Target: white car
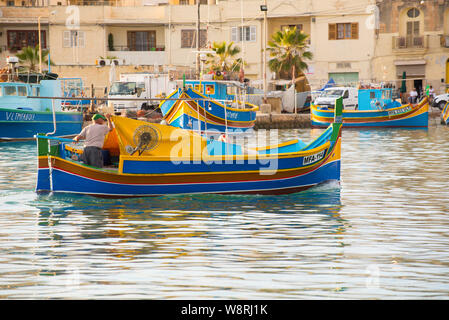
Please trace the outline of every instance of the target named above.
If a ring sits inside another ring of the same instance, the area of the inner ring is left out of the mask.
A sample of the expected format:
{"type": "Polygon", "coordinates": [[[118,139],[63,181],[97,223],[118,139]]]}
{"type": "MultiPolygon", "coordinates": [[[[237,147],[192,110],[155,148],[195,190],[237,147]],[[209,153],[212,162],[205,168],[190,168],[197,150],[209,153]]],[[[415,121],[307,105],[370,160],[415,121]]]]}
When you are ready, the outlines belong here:
{"type": "Polygon", "coordinates": [[[443,94],[435,97],[432,103],[433,108],[434,107],[437,107],[442,110],[449,101],[449,94],[443,94]]]}
{"type": "Polygon", "coordinates": [[[332,87],[324,90],[319,96],[314,99],[314,104],[317,105],[331,107],[335,107],[335,103],[336,99],[343,97],[343,105],[344,109],[358,109],[358,89],[353,87],[332,87]]]}

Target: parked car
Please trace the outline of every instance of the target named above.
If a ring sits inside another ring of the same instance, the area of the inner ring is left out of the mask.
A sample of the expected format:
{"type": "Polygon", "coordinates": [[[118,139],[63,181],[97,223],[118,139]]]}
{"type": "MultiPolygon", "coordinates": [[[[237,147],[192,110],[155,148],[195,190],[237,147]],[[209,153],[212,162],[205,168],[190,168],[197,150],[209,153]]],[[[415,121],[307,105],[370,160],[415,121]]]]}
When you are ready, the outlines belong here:
{"type": "Polygon", "coordinates": [[[335,107],[335,102],[338,98],[343,97],[343,105],[345,109],[357,109],[358,105],[358,89],[351,87],[332,87],[324,90],[319,96],[315,98],[314,103],[316,105],[332,107],[335,107]]]}
{"type": "Polygon", "coordinates": [[[444,110],[443,109],[449,100],[449,94],[447,93],[445,94],[439,95],[435,97],[432,103],[433,108],[434,107],[438,107],[440,110],[444,110]]]}

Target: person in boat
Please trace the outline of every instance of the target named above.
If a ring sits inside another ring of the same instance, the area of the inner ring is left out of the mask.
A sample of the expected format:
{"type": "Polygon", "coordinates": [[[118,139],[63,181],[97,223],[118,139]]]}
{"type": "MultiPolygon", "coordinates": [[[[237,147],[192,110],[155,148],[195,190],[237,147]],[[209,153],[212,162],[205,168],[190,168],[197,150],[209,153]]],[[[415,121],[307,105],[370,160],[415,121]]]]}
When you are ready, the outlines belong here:
{"type": "Polygon", "coordinates": [[[83,128],[79,135],[78,135],[73,139],[78,142],[81,139],[85,139],[84,150],[81,159],[85,164],[101,168],[104,166],[103,159],[102,149],[106,135],[113,129],[113,127],[110,114],[106,114],[106,117],[100,114],[95,114],[92,118],[93,123],[83,128]]]}

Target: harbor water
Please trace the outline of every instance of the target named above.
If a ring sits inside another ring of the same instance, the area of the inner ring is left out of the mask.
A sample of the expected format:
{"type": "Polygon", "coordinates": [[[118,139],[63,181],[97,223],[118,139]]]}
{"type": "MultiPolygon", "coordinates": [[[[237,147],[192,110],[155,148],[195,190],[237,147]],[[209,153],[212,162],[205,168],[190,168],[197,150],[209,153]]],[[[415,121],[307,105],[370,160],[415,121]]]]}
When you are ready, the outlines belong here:
{"type": "MultiPolygon", "coordinates": [[[[60,195],[37,195],[34,191],[36,176],[36,148],[33,142],[5,142],[0,144],[0,299],[449,299],[449,128],[432,119],[428,130],[390,129],[343,130],[341,183],[329,183],[301,193],[283,196],[240,196],[206,195],[127,199],[102,199],[86,196],[60,195]]],[[[308,142],[323,131],[316,129],[280,129],[281,141],[298,137],[308,142]]]]}

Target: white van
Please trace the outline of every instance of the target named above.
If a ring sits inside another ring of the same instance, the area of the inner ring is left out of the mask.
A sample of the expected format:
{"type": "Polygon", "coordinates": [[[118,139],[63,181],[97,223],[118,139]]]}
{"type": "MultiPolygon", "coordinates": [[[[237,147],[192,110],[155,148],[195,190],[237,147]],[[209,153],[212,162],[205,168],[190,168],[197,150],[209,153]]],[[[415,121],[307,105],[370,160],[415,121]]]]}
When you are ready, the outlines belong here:
{"type": "MultiPolygon", "coordinates": [[[[120,74],[120,81],[112,82],[108,95],[109,98],[117,98],[124,99],[128,98],[133,99],[139,98],[141,99],[160,98],[168,95],[175,90],[177,85],[175,81],[170,81],[168,74],[135,73],[120,74]]],[[[132,100],[127,101],[125,100],[112,100],[108,103],[113,105],[115,112],[119,112],[125,109],[128,110],[132,110],[149,109],[159,104],[160,100],[150,100],[146,101],[132,100]]]]}
{"type": "Polygon", "coordinates": [[[314,100],[314,104],[322,106],[335,107],[335,102],[337,98],[343,97],[343,105],[344,109],[352,109],[356,110],[358,107],[358,89],[353,87],[332,87],[326,89],[314,100]]]}

